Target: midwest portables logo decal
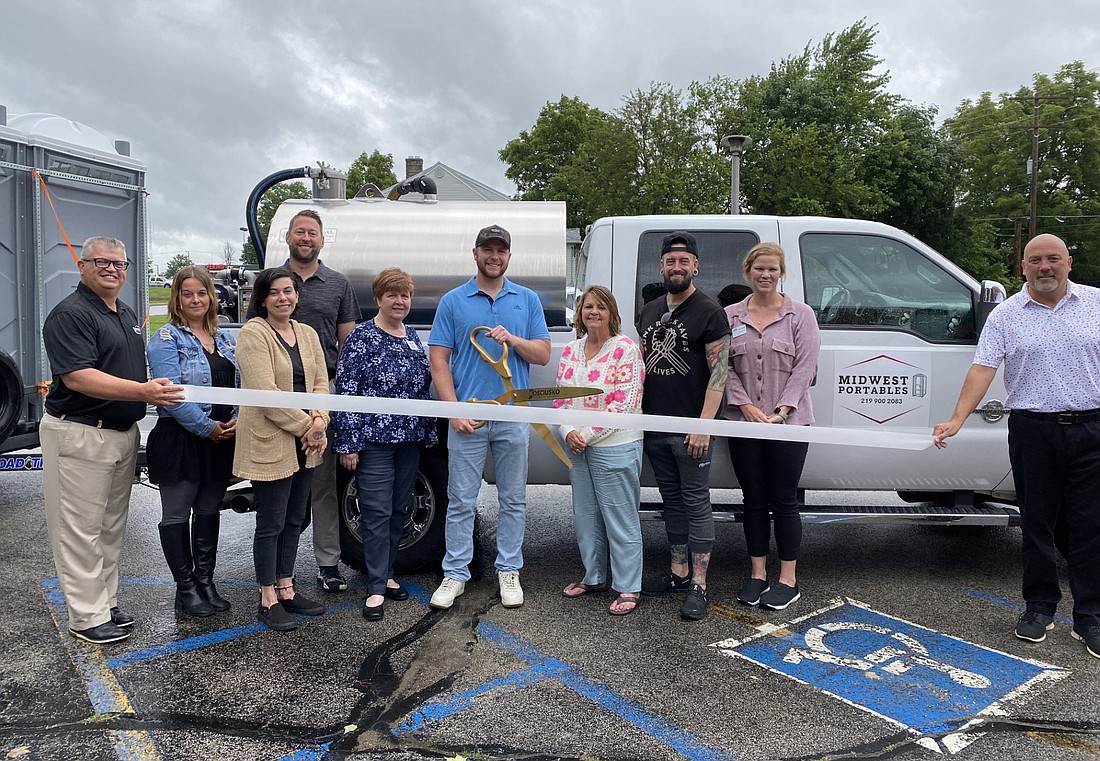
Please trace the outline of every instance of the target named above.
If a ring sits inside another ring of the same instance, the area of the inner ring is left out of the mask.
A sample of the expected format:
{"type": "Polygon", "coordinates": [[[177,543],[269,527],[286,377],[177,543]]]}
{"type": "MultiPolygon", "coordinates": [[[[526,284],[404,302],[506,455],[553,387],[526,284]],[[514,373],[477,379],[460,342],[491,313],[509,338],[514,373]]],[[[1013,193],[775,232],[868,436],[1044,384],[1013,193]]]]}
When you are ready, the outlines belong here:
{"type": "Polygon", "coordinates": [[[836,353],[836,369],[834,381],[834,426],[866,426],[869,422],[879,426],[894,423],[908,427],[927,427],[929,423],[929,406],[926,401],[929,385],[931,354],[927,352],[895,352],[867,357],[865,352],[841,351],[836,353]]]}

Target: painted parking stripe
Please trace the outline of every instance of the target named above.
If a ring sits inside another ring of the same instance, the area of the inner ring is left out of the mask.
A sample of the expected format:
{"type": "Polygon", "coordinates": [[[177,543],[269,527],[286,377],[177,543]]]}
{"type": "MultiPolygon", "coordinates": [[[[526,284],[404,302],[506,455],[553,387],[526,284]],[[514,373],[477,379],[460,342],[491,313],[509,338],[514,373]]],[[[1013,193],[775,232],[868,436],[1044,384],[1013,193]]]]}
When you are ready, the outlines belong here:
{"type": "Polygon", "coordinates": [[[473,689],[461,692],[444,701],[427,704],[410,713],[391,733],[396,736],[401,732],[414,733],[423,729],[432,723],[440,721],[474,706],[483,698],[498,699],[502,693],[518,690],[540,682],[551,676],[551,670],[541,664],[517,671],[500,678],[489,681],[473,689]]]}
{"type": "MultiPolygon", "coordinates": [[[[1026,606],[1022,603],[1005,598],[995,596],[980,590],[968,589],[963,589],[962,594],[1022,613],[1026,610],[1026,606]]],[[[1073,625],[1073,620],[1071,616],[1055,613],[1054,620],[1064,624],[1073,625]]]]}
{"type": "MultiPolygon", "coordinates": [[[[480,636],[504,648],[516,657],[529,663],[531,667],[493,681],[503,683],[513,680],[518,684],[525,678],[554,679],[575,692],[599,705],[691,761],[733,761],[733,757],[719,749],[713,748],[682,728],[652,713],[643,705],[615,693],[602,684],[578,673],[565,663],[549,656],[536,646],[521,639],[491,622],[481,621],[477,630],[480,636]]],[[[409,721],[410,726],[424,727],[435,714],[450,716],[475,704],[476,695],[487,693],[490,682],[466,693],[462,693],[442,702],[428,704],[418,709],[409,721]]]]}
{"type": "MultiPolygon", "coordinates": [[[[40,585],[63,646],[80,674],[95,715],[136,714],[127,694],[119,682],[98,646],[79,642],[68,634],[66,604],[57,579],[50,579],[40,585]]],[[[163,757],[149,733],[144,731],[117,730],[109,732],[115,738],[114,749],[116,756],[122,761],[160,761],[163,757]]]]}
{"type": "Polygon", "coordinates": [[[728,656],[743,659],[810,686],[912,733],[925,748],[956,753],[981,735],[975,730],[985,717],[1005,714],[1004,705],[1024,699],[1033,689],[1068,676],[1069,672],[1054,666],[1021,658],[968,642],[874,610],[855,600],[844,598],[769,631],[757,633],[743,640],[729,639],[712,645],[728,656]],[[949,733],[938,742],[924,735],[949,733]]]}
{"type": "MultiPolygon", "coordinates": [[[[257,622],[247,625],[215,631],[130,652],[109,660],[108,664],[112,669],[128,666],[220,644],[256,634],[266,633],[272,631],[264,624],[257,622]]],[[[358,609],[361,604],[357,601],[346,601],[330,605],[322,616],[312,617],[297,616],[299,623],[306,623],[310,620],[344,613],[358,609]]]]}

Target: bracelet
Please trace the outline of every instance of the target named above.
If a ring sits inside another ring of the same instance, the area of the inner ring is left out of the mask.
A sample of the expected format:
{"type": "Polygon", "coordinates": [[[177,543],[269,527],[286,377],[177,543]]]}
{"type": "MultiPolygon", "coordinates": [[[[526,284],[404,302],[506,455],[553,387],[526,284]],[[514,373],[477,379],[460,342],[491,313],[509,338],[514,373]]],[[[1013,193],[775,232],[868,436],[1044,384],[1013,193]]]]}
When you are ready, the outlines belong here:
{"type": "Polygon", "coordinates": [[[789,417],[789,413],[786,412],[780,407],[775,408],[773,415],[774,414],[778,415],[782,420],[786,421],[789,417]]]}

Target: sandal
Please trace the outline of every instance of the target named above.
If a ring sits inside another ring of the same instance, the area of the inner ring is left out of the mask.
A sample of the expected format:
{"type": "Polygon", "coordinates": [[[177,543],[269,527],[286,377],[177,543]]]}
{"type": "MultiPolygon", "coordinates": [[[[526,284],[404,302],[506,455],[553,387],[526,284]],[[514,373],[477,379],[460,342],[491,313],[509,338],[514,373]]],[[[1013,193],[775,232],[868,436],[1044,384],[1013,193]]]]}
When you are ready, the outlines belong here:
{"type": "Polygon", "coordinates": [[[639,593],[620,593],[611,604],[608,611],[611,615],[618,616],[624,616],[634,612],[640,602],[641,597],[639,593]],[[619,606],[629,606],[624,609],[615,609],[619,606]]]}
{"type": "Polygon", "coordinates": [[[577,598],[590,593],[595,593],[607,591],[610,587],[610,582],[606,581],[600,584],[591,585],[580,582],[573,582],[563,589],[562,595],[568,598],[577,598]]]}

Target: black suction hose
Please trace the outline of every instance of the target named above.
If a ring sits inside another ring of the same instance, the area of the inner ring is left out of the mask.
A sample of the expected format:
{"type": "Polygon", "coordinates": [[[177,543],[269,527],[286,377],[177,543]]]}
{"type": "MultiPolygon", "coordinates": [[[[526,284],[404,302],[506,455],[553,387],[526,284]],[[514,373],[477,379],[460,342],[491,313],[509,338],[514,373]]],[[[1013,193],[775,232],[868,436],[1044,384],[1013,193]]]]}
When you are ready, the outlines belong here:
{"type": "Polygon", "coordinates": [[[311,168],[307,166],[300,168],[281,170],[271,174],[265,178],[251,191],[246,204],[246,222],[249,236],[256,252],[258,265],[262,270],[265,266],[265,243],[261,238],[257,214],[259,204],[263,195],[267,190],[281,182],[310,176],[311,168]]]}

